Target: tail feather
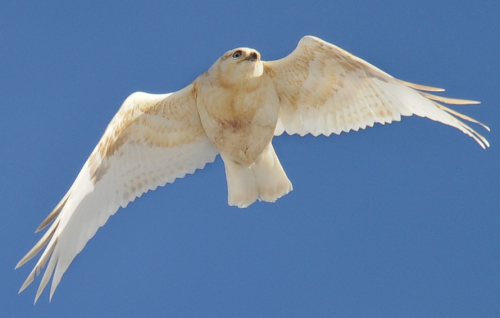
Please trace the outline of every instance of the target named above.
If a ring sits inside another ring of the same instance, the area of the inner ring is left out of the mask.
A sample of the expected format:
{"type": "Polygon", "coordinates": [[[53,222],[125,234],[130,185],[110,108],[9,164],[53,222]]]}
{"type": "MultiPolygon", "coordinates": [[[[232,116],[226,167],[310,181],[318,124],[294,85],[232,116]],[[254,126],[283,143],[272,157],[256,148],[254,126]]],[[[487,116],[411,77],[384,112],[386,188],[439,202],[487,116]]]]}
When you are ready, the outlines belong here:
{"type": "Polygon", "coordinates": [[[259,158],[258,160],[252,167],[256,177],[258,190],[260,199],[267,202],[274,202],[281,197],[292,191],[292,184],[286,175],[271,143],[268,147],[265,151],[259,158]]]}
{"type": "Polygon", "coordinates": [[[292,185],[281,165],[272,145],[271,143],[251,166],[242,165],[222,156],[225,166],[228,189],[228,204],[232,206],[237,206],[240,208],[246,208],[258,199],[267,202],[274,202],[292,190],[292,185]]]}
{"type": "Polygon", "coordinates": [[[258,199],[259,195],[255,175],[251,167],[239,164],[229,159],[225,159],[223,155],[221,155],[224,161],[228,191],[228,204],[231,206],[237,206],[240,208],[246,208],[258,199]]]}

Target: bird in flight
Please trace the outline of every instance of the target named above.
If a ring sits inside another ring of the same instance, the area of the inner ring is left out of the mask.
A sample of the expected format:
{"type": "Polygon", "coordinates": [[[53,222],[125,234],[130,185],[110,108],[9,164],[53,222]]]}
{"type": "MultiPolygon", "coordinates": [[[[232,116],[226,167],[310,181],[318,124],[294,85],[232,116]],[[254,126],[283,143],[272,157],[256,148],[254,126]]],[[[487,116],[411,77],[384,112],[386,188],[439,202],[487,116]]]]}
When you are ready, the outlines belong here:
{"type": "Polygon", "coordinates": [[[463,121],[479,124],[489,130],[485,125],[442,104],[478,104],[474,101],[441,97],[427,92],[441,92],[443,89],[406,82],[395,78],[363,60],[338,47],[312,36],[302,37],[294,52],[279,60],[265,62],[255,49],[239,48],[228,51],[187,87],[171,94],[151,94],[136,92],[128,97],[110,123],[67,193],[37,229],[37,232],[51,225],[38,242],[18,263],[16,268],[23,265],[45,248],[34,268],[22,286],[20,292],[33,282],[36,275],[47,265],[35,297],[36,302],[52,276],[50,299],[69,265],[86,244],[116,211],[144,193],[166,184],[204,167],[220,154],[224,163],[228,190],[228,205],[245,208],[257,200],[273,202],[292,190],[292,185],[281,165],[272,145],[272,139],[284,133],[304,135],[309,134],[327,136],[400,120],[402,116],[418,115],[454,127],[472,138],[483,148],[489,147],[488,141],[463,121]]]}

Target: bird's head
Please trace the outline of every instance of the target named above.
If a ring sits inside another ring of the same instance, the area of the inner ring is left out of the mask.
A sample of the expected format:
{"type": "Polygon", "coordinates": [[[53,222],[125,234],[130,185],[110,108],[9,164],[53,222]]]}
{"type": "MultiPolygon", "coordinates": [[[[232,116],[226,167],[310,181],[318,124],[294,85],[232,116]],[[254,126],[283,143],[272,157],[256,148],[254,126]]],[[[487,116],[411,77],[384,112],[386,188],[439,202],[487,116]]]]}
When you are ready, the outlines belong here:
{"type": "Polygon", "coordinates": [[[253,49],[247,48],[237,48],[227,52],[216,62],[214,66],[217,66],[218,71],[222,77],[229,82],[234,83],[243,81],[261,76],[263,72],[263,65],[260,59],[260,53],[253,49]]]}

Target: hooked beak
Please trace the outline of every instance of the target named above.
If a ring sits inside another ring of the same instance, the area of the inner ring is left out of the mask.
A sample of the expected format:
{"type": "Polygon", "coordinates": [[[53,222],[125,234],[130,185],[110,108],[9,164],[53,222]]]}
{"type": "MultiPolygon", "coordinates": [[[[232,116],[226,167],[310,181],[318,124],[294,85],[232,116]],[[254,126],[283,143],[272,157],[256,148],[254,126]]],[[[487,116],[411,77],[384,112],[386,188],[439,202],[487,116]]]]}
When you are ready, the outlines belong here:
{"type": "Polygon", "coordinates": [[[257,52],[253,52],[248,55],[248,56],[243,59],[245,61],[251,61],[253,62],[259,59],[259,54],[257,52]]]}

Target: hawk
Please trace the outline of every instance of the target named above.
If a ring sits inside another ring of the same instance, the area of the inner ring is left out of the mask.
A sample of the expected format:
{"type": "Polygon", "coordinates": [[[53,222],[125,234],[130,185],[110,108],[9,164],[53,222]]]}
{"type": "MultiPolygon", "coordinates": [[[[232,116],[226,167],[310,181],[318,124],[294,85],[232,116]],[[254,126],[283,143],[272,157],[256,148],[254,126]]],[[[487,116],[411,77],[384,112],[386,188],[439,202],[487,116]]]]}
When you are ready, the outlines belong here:
{"type": "Polygon", "coordinates": [[[292,186],[273,148],[272,139],[284,133],[303,135],[307,134],[327,136],[400,120],[402,116],[418,115],[454,127],[472,138],[483,148],[489,147],[488,141],[463,121],[468,121],[490,129],[478,121],[442,105],[478,104],[474,101],[442,97],[425,92],[439,92],[443,89],[406,82],[395,78],[363,60],[338,47],[312,36],[303,37],[294,51],[280,60],[264,62],[256,49],[239,48],[228,51],[188,86],[174,93],[157,95],[137,92],[128,97],[110,123],[67,193],[37,229],[37,232],[51,225],[38,242],[15,267],[20,267],[45,248],[34,268],[22,286],[20,292],[32,283],[43,267],[47,265],[35,298],[36,302],[52,276],[50,299],[69,265],[86,244],[116,211],[144,193],[166,184],[204,167],[220,154],[224,163],[227,182],[229,205],[245,208],[257,200],[273,202],[292,190],[292,186]]]}

